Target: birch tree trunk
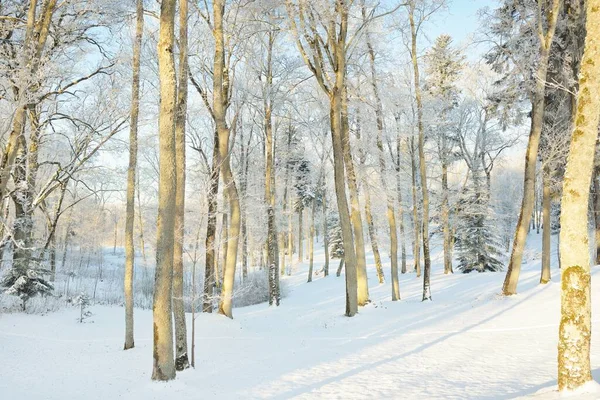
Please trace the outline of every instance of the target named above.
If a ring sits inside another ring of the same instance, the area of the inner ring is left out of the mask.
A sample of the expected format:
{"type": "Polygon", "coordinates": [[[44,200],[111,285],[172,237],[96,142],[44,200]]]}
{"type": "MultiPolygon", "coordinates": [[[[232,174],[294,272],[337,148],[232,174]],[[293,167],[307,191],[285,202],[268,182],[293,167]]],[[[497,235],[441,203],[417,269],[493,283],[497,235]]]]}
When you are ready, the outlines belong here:
{"type": "Polygon", "coordinates": [[[308,246],[309,256],[309,265],[308,278],[308,282],[312,282],[313,269],[314,253],[315,224],[316,200],[317,199],[313,199],[311,206],[311,213],[309,233],[310,233],[309,238],[308,246]]]}
{"type": "Polygon", "coordinates": [[[396,126],[396,157],[395,161],[396,183],[396,187],[398,206],[398,217],[400,229],[401,257],[401,273],[403,274],[407,272],[406,259],[406,251],[405,244],[406,238],[404,220],[404,210],[402,200],[401,167],[402,141],[400,131],[399,116],[395,116],[396,126]]]}
{"type": "Polygon", "coordinates": [[[561,319],[559,331],[558,358],[558,381],[559,391],[574,390],[592,379],[590,362],[591,328],[591,284],[588,227],[588,212],[589,190],[593,170],[595,146],[598,134],[600,99],[597,95],[600,91],[600,63],[598,59],[600,52],[600,0],[588,0],[586,6],[587,17],[586,24],[587,31],[583,58],[581,64],[576,114],[563,186],[563,193],[561,214],[560,253],[562,267],[561,278],[561,319]]]}
{"type": "MultiPolygon", "coordinates": [[[[323,193],[322,200],[323,237],[323,245],[324,249],[325,263],[323,269],[324,275],[326,278],[329,274],[329,264],[330,260],[329,249],[328,226],[327,221],[327,195],[324,189],[323,193]]],[[[325,179],[323,182],[323,187],[325,187],[325,179]]]]}
{"type": "Polygon", "coordinates": [[[419,202],[417,186],[417,169],[415,159],[416,148],[415,147],[414,138],[411,138],[411,150],[410,154],[411,158],[411,168],[412,190],[413,212],[413,220],[414,240],[413,247],[414,269],[418,278],[421,276],[420,251],[420,240],[421,224],[418,210],[419,202]]]}
{"type": "Polygon", "coordinates": [[[230,214],[229,235],[227,246],[227,256],[223,271],[223,282],[219,307],[219,313],[232,319],[232,300],[235,277],[240,229],[240,206],[238,192],[231,169],[229,145],[230,131],[226,121],[226,113],[229,102],[228,98],[229,90],[229,76],[225,62],[225,44],[223,26],[223,19],[225,8],[225,0],[215,0],[213,4],[214,24],[213,33],[215,41],[215,48],[213,74],[213,109],[217,131],[219,135],[219,151],[221,166],[221,174],[225,188],[228,194],[230,214]]]}
{"type": "Polygon", "coordinates": [[[178,74],[179,84],[177,96],[177,103],[175,133],[176,159],[176,204],[175,227],[174,265],[173,284],[173,305],[175,329],[175,363],[177,372],[189,368],[189,362],[187,340],[187,333],[184,304],[184,274],[183,251],[185,233],[185,193],[186,171],[185,153],[186,141],[186,126],[188,87],[188,0],[179,0],[179,69],[178,74]]]}
{"type": "MultiPolygon", "coordinates": [[[[528,230],[534,206],[536,170],[536,166],[545,106],[545,88],[550,50],[553,40],[558,16],[562,1],[554,0],[548,13],[548,25],[545,33],[540,31],[540,57],[536,74],[536,82],[532,102],[531,122],[529,138],[525,161],[524,186],[521,210],[514,237],[511,256],[502,290],[505,296],[516,294],[522,259],[527,237],[528,230]]],[[[539,26],[543,26],[540,21],[539,26]]]]}
{"type": "Polygon", "coordinates": [[[357,300],[359,306],[365,306],[369,301],[369,296],[364,237],[364,233],[358,191],[357,179],[351,149],[350,142],[348,116],[348,105],[347,91],[344,85],[341,95],[341,127],[344,162],[347,175],[347,181],[351,204],[351,221],[354,237],[355,247],[357,278],[357,300]]]}
{"type": "Polygon", "coordinates": [[[161,4],[158,51],[160,95],[159,132],[159,202],[157,224],[156,264],[155,277],[155,289],[153,305],[154,333],[153,371],[152,380],[170,380],[175,378],[175,367],[173,349],[172,296],[173,270],[173,257],[175,222],[176,206],[176,163],[175,136],[176,100],[176,78],[173,51],[175,37],[174,32],[175,0],[162,0],[161,4]]]}
{"type": "Polygon", "coordinates": [[[427,184],[426,164],[424,148],[425,142],[425,136],[423,124],[423,110],[419,71],[417,59],[417,32],[414,18],[415,2],[411,1],[409,8],[409,19],[411,30],[411,56],[413,69],[416,105],[417,111],[418,144],[419,166],[419,170],[421,181],[422,203],[423,208],[422,213],[422,233],[424,264],[423,297],[422,301],[431,300],[430,280],[431,266],[429,243],[429,196],[427,184]]]}
{"type": "Polygon", "coordinates": [[[125,337],[124,350],[134,348],[133,285],[135,252],[134,237],[135,202],[137,159],[137,146],[138,124],[140,92],[140,58],[144,23],[143,6],[143,0],[136,0],[136,28],[133,48],[132,83],[132,96],[130,117],[129,152],[129,162],[127,179],[125,237],[125,264],[124,287],[125,309],[125,337]]]}
{"type": "Polygon", "coordinates": [[[214,133],[212,163],[207,197],[208,211],[205,244],[205,267],[202,311],[211,313],[213,308],[213,291],[216,284],[215,280],[217,259],[216,248],[217,208],[218,208],[217,199],[219,187],[219,176],[220,172],[219,161],[219,136],[215,129],[214,133]]]}
{"type": "Polygon", "coordinates": [[[550,271],[551,263],[551,198],[550,175],[549,169],[547,166],[543,168],[543,203],[542,207],[543,217],[543,227],[542,250],[542,268],[540,280],[540,284],[547,284],[551,279],[551,269],[550,271]]]}
{"type": "MultiPolygon", "coordinates": [[[[375,110],[377,130],[377,136],[376,143],[378,151],[378,157],[380,172],[380,179],[382,187],[386,194],[387,214],[390,236],[391,280],[392,278],[392,301],[396,301],[400,299],[398,271],[398,243],[396,222],[394,206],[394,199],[389,190],[385,177],[387,169],[383,146],[383,107],[379,92],[379,88],[377,82],[377,76],[375,64],[375,52],[371,42],[368,30],[366,36],[366,44],[369,55],[371,79],[371,84],[375,100],[375,110]]],[[[366,13],[366,9],[363,0],[362,9],[363,22],[367,22],[366,13]]],[[[379,282],[384,283],[383,272],[378,269],[379,282]]]]}
{"type": "Polygon", "coordinates": [[[267,59],[267,72],[266,87],[263,105],[265,112],[265,117],[264,121],[265,127],[265,198],[267,205],[267,258],[269,282],[269,305],[274,305],[279,306],[281,298],[280,291],[278,253],[276,214],[275,184],[275,173],[274,140],[272,120],[272,97],[271,99],[273,78],[272,69],[272,51],[276,33],[270,30],[268,34],[267,59]]]}

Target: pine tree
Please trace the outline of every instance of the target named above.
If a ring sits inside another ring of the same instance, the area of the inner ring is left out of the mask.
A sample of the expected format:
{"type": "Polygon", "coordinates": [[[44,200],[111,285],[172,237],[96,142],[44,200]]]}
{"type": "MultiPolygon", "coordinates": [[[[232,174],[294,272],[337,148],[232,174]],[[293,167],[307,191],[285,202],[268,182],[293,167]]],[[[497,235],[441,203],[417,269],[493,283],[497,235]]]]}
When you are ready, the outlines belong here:
{"type": "Polygon", "coordinates": [[[458,207],[460,211],[457,222],[455,243],[459,264],[457,268],[465,274],[474,271],[481,272],[490,271],[494,272],[503,270],[503,263],[497,259],[501,254],[502,243],[494,228],[493,210],[489,207],[485,194],[475,185],[471,185],[464,190],[459,201],[458,207]]]}

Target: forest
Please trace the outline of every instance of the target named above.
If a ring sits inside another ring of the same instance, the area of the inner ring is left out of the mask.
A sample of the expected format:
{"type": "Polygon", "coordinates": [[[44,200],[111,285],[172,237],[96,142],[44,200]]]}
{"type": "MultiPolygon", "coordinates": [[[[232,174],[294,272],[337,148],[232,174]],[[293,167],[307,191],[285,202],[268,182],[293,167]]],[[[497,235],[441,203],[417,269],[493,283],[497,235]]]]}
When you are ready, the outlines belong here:
{"type": "Polygon", "coordinates": [[[156,399],[170,397],[253,399],[275,398],[416,399],[600,398],[600,359],[591,349],[600,344],[592,332],[592,308],[598,309],[600,248],[600,0],[0,0],[0,399],[156,399]]]}

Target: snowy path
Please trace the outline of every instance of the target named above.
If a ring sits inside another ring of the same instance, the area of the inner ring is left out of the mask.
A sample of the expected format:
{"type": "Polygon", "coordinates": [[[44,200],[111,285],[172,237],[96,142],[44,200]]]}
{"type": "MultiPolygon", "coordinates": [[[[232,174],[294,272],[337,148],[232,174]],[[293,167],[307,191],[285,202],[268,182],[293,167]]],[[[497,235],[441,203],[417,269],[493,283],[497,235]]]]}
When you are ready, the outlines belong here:
{"type": "MultiPolygon", "coordinates": [[[[354,318],[344,318],[344,279],[331,276],[306,285],[304,269],[286,278],[289,294],[278,309],[260,305],[234,310],[234,321],[215,315],[201,315],[197,320],[196,369],[183,372],[172,383],[151,383],[150,376],[152,363],[151,312],[136,310],[136,349],[122,352],[123,308],[92,306],[94,323],[76,324],[76,310],[70,309],[45,316],[19,315],[0,315],[0,399],[130,399],[137,400],[173,398],[218,399],[314,399],[503,399],[533,394],[541,388],[555,384],[559,305],[558,271],[554,270],[553,282],[539,287],[539,262],[524,265],[517,296],[506,299],[498,296],[504,273],[495,273],[444,276],[436,264],[432,279],[433,303],[421,303],[421,282],[412,274],[401,275],[402,302],[390,302],[390,284],[378,285],[373,267],[369,269],[372,302],[354,318]]],[[[595,351],[600,344],[596,333],[593,337],[592,363],[596,379],[600,378],[600,358],[595,351]]],[[[593,270],[593,294],[600,291],[600,266],[593,270]]],[[[593,296],[594,312],[599,311],[600,301],[593,296]]]]}

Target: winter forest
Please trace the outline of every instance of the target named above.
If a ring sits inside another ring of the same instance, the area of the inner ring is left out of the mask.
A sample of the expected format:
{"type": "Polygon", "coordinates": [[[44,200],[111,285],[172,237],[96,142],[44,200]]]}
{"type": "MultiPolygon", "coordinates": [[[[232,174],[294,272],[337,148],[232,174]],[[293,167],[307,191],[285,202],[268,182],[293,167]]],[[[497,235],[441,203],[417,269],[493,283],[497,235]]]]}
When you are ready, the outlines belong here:
{"type": "Polygon", "coordinates": [[[600,0],[0,0],[0,399],[290,399],[419,399],[600,398],[600,363],[598,335],[592,336],[592,308],[598,310],[600,259],[600,0]]]}

